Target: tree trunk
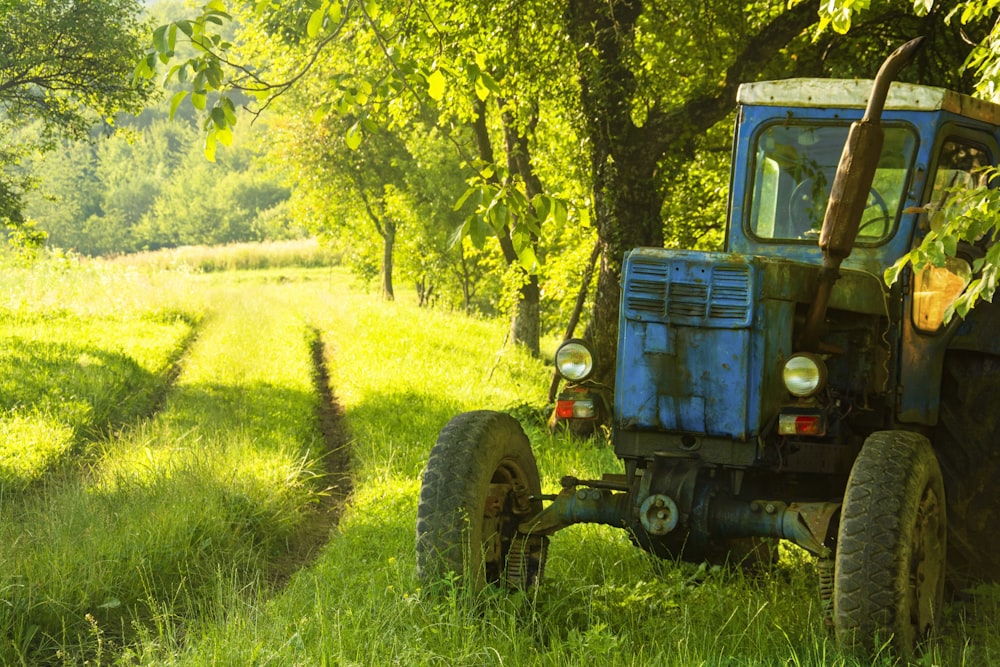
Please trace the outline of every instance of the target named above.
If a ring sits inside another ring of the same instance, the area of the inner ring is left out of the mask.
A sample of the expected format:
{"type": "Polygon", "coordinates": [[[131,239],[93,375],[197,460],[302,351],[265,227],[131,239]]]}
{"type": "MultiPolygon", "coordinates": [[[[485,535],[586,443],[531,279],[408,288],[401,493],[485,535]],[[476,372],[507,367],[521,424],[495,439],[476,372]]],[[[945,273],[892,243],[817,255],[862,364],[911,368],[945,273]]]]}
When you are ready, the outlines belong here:
{"type": "MultiPolygon", "coordinates": [[[[536,357],[540,352],[540,291],[537,275],[529,274],[519,291],[518,298],[511,316],[511,338],[515,344],[524,346],[536,357]]],[[[509,177],[520,176],[525,186],[525,193],[528,199],[541,192],[541,184],[531,165],[527,138],[518,133],[510,116],[502,114],[504,128],[506,159],[509,177]]],[[[494,153],[485,118],[487,108],[485,102],[477,101],[473,130],[480,158],[489,165],[494,162],[494,153]]],[[[519,260],[510,237],[510,232],[507,228],[497,235],[500,247],[508,266],[516,265],[519,260]]],[[[499,186],[499,181],[495,176],[491,179],[499,186]]]]}
{"type": "Polygon", "coordinates": [[[570,0],[567,11],[567,30],[577,48],[582,107],[591,148],[594,214],[601,250],[601,262],[588,335],[596,350],[595,380],[613,387],[619,301],[619,279],[624,253],[634,246],[663,245],[661,214],[662,200],[655,177],[659,152],[653,149],[644,132],[633,123],[630,111],[636,84],[627,55],[634,37],[636,21],[644,8],[641,0],[570,0]]]}
{"type": "Polygon", "coordinates": [[[601,249],[601,263],[588,335],[595,347],[596,358],[595,379],[613,388],[617,345],[621,269],[625,252],[638,246],[663,246],[661,212],[663,201],[658,184],[663,175],[656,173],[666,157],[688,153],[699,135],[723,119],[734,108],[739,82],[751,80],[789,43],[817,20],[819,0],[809,0],[777,15],[747,39],[732,59],[721,87],[665,110],[655,105],[648,110],[644,126],[635,126],[631,113],[636,86],[631,49],[637,21],[644,8],[642,0],[569,0],[565,17],[566,31],[577,50],[577,64],[585,126],[591,147],[594,215],[601,249]]]}
{"type": "Polygon", "coordinates": [[[390,301],[394,301],[394,293],[392,280],[394,249],[397,228],[395,222],[387,220],[382,227],[383,245],[383,254],[381,271],[380,275],[381,281],[381,291],[384,299],[390,301]]]}
{"type": "Polygon", "coordinates": [[[537,357],[540,353],[540,288],[537,274],[529,274],[521,288],[518,301],[511,322],[511,339],[516,343],[526,348],[532,355],[537,357]]]}
{"type": "Polygon", "coordinates": [[[471,301],[475,291],[473,280],[468,264],[468,260],[461,242],[458,245],[459,258],[460,258],[458,274],[463,296],[463,312],[468,315],[472,310],[472,305],[471,301]]]}
{"type": "MultiPolygon", "coordinates": [[[[512,317],[511,330],[511,338],[515,344],[523,346],[536,358],[540,353],[540,287],[537,273],[529,273],[520,289],[517,303],[512,317]]],[[[512,178],[516,173],[524,183],[525,195],[529,201],[542,192],[542,184],[534,170],[531,160],[527,137],[517,129],[514,118],[509,111],[503,111],[501,115],[503,123],[508,171],[512,178]]],[[[528,127],[529,133],[533,128],[538,116],[534,116],[528,127]]],[[[533,233],[532,244],[537,248],[538,239],[533,233]]],[[[505,105],[502,100],[500,104],[502,109],[505,105]]]]}

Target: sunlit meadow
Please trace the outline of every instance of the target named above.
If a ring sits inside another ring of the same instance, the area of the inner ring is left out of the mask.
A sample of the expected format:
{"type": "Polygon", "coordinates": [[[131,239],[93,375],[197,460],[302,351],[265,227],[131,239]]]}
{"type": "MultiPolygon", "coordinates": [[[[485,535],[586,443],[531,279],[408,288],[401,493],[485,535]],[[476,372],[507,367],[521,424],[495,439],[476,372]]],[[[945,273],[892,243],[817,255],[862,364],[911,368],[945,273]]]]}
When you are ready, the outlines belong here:
{"type": "MultiPolygon", "coordinates": [[[[839,653],[822,623],[813,564],[791,548],[774,571],[758,576],[652,559],[613,529],[577,525],[553,537],[544,584],[527,594],[469,593],[454,586],[431,594],[417,580],[414,562],[414,521],[422,468],[439,430],[455,413],[482,408],[510,411],[521,420],[535,448],[546,489],[555,490],[562,475],[595,476],[620,469],[606,439],[551,435],[543,428],[550,366],[508,346],[505,323],[420,307],[404,289],[391,304],[374,298],[337,267],[298,268],[283,260],[249,270],[195,271],[154,257],[109,263],[51,260],[27,267],[4,265],[0,297],[0,664],[549,665],[869,665],[839,653]],[[341,411],[341,440],[333,442],[319,420],[321,382],[327,380],[341,411]],[[351,496],[333,504],[332,447],[347,448],[351,496]]],[[[1000,591],[993,586],[966,592],[945,609],[945,625],[918,662],[925,665],[984,665],[1000,661],[1000,591]]]]}

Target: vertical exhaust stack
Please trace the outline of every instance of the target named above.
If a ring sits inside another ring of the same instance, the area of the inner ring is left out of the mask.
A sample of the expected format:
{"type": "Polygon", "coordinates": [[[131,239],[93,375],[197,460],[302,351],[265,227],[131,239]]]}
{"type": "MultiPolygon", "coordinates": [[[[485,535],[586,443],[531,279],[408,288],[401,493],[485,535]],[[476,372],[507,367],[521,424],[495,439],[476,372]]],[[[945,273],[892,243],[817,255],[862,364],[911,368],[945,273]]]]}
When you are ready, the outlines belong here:
{"type": "Polygon", "coordinates": [[[852,250],[858,233],[862,215],[865,209],[883,145],[884,135],[880,122],[882,112],[891,82],[910,59],[925,37],[918,37],[902,45],[886,58],[876,76],[863,118],[852,124],[838,166],[824,218],[819,240],[823,258],[816,292],[805,323],[796,345],[800,351],[822,352],[823,345],[820,339],[831,292],[834,284],[839,279],[839,266],[852,250]]]}

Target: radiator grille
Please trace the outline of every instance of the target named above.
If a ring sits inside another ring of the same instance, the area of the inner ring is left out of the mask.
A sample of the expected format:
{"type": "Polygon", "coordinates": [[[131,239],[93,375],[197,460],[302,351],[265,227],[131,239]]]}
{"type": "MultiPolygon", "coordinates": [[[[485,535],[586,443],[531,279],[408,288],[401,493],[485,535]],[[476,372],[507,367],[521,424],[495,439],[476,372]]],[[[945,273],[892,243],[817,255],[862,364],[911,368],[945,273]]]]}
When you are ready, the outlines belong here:
{"type": "Polygon", "coordinates": [[[752,309],[752,291],[751,266],[747,264],[718,264],[642,257],[633,262],[628,273],[624,296],[626,309],[640,319],[656,318],[683,324],[730,327],[749,325],[752,309]]]}

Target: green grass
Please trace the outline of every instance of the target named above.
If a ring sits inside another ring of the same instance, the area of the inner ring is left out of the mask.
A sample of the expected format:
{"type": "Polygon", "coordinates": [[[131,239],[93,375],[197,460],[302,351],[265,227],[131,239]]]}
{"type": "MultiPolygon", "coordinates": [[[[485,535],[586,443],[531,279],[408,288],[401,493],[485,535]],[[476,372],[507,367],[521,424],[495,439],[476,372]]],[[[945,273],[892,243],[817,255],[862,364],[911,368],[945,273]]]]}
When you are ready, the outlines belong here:
{"type": "MultiPolygon", "coordinates": [[[[190,312],[198,334],[180,361],[181,371],[157,410],[111,436],[88,441],[82,466],[52,469],[27,490],[5,490],[0,498],[0,632],[0,662],[240,665],[870,665],[841,654],[822,626],[813,564],[790,548],[776,571],[757,577],[653,559],[631,545],[623,533],[599,526],[574,526],[553,536],[544,584],[527,594],[471,593],[452,587],[433,595],[417,581],[414,560],[414,519],[422,469],[439,430],[455,413],[478,408],[508,409],[522,417],[537,454],[545,490],[554,490],[565,473],[589,478],[621,467],[605,442],[548,435],[541,423],[550,370],[547,365],[505,345],[505,324],[417,308],[405,292],[389,304],[356,290],[340,270],[276,270],[202,275],[82,267],[59,279],[67,296],[95,291],[86,304],[67,297],[58,308],[78,319],[107,317],[107,307],[93,307],[114,295],[151,322],[163,322],[162,313],[190,312]],[[349,430],[354,491],[335,526],[306,543],[314,549],[304,557],[302,536],[323,527],[327,479],[317,423],[312,350],[318,338],[326,347],[330,378],[349,430]]],[[[945,627],[919,664],[980,665],[1000,661],[1000,587],[985,586],[945,609],[945,627]]],[[[10,290],[36,294],[22,304],[54,303],[31,277],[21,276],[10,290]]],[[[18,317],[32,322],[33,308],[24,304],[18,317]]]]}
{"type": "Polygon", "coordinates": [[[179,315],[160,319],[126,314],[118,317],[84,318],[68,313],[42,313],[32,316],[6,316],[0,312],[0,365],[5,369],[0,378],[0,481],[9,486],[25,485],[38,480],[44,472],[81,443],[107,433],[152,410],[171,375],[172,368],[191,335],[193,322],[179,315]]]}
{"type": "MultiPolygon", "coordinates": [[[[222,575],[241,588],[269,585],[322,491],[317,460],[323,445],[315,423],[317,400],[313,382],[312,345],[317,334],[300,315],[307,310],[292,285],[209,284],[191,277],[173,292],[153,291],[161,301],[127,322],[156,322],[157,307],[189,300],[199,316],[196,341],[186,350],[178,378],[157,408],[140,420],[121,424],[108,439],[95,429],[85,432],[86,456],[47,474],[23,493],[6,484],[0,502],[0,590],[5,591],[0,611],[0,632],[11,641],[0,647],[0,662],[96,659],[101,650],[119,648],[165,609],[172,620],[194,614],[204,599],[213,598],[222,575]]],[[[163,373],[146,372],[126,381],[114,373],[74,379],[82,349],[95,357],[96,331],[104,332],[123,350],[117,353],[135,368],[166,367],[179,339],[173,330],[149,326],[133,332],[96,317],[81,324],[64,312],[66,336],[78,342],[67,352],[48,336],[63,329],[39,328],[37,349],[26,347],[21,338],[8,338],[25,367],[5,366],[4,380],[29,410],[55,414],[72,426],[98,423],[93,406],[121,409],[131,394],[157,394],[163,373]],[[50,398],[54,388],[71,384],[73,397],[106,394],[118,400],[70,402],[50,398]]],[[[25,335],[46,312],[11,315],[12,326],[25,335]]],[[[44,293],[32,303],[47,303],[44,293]]],[[[101,277],[114,280],[114,270],[101,277]]]]}

